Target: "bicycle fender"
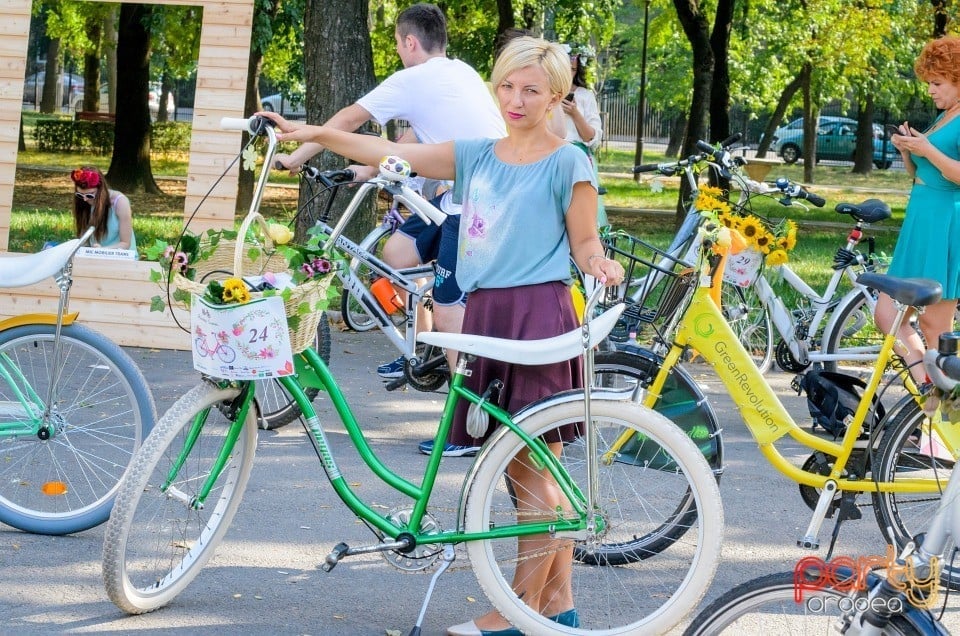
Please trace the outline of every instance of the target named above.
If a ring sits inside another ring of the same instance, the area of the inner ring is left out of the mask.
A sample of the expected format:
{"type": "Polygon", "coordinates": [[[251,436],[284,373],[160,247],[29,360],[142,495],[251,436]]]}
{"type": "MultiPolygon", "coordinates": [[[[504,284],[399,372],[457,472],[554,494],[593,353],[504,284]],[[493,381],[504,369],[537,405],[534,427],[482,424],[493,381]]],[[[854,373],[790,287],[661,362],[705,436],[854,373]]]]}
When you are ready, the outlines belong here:
{"type": "MultiPolygon", "coordinates": [[[[478,452],[463,481],[458,506],[458,511],[459,528],[463,529],[465,522],[465,505],[467,491],[488,449],[503,437],[511,432],[510,427],[499,425],[492,433],[478,452]]],[[[524,407],[513,416],[512,420],[518,425],[531,416],[551,406],[576,401],[583,400],[583,389],[571,389],[544,398],[524,407]]],[[[622,393],[615,391],[606,391],[602,389],[595,389],[591,394],[591,400],[602,400],[619,401],[623,399],[622,393]]]]}
{"type": "Polygon", "coordinates": [[[876,305],[876,296],[871,296],[867,288],[861,288],[855,287],[842,297],[830,313],[830,318],[823,330],[823,339],[820,343],[821,352],[826,345],[826,335],[833,333],[837,327],[834,323],[839,319],[840,309],[855,301],[859,296],[867,296],[867,305],[870,309],[872,313],[876,305]]]}
{"type": "MultiPolygon", "coordinates": [[[[57,314],[45,313],[34,313],[32,314],[25,314],[16,316],[0,321],[0,331],[7,330],[16,327],[34,324],[40,324],[55,325],[57,322],[57,314]]],[[[74,322],[78,316],[79,311],[63,315],[62,323],[65,327],[74,322]]]]}

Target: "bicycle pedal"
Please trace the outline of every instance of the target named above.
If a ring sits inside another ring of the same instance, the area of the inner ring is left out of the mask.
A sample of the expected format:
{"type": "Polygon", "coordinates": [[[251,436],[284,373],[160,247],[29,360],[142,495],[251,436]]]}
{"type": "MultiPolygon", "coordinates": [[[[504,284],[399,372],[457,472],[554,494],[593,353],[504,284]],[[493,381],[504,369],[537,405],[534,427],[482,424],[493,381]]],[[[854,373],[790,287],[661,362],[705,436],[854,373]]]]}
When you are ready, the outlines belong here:
{"type": "Polygon", "coordinates": [[[349,551],[349,546],[345,543],[341,542],[335,546],[333,550],[329,553],[321,567],[322,570],[329,573],[349,551]]]}

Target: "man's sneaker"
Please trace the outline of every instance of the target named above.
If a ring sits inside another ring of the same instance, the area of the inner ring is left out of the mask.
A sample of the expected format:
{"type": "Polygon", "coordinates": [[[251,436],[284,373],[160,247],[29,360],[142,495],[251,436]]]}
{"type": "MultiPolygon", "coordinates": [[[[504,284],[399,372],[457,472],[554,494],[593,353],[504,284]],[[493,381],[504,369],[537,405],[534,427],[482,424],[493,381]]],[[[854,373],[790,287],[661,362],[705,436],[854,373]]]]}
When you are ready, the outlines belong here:
{"type": "MultiPolygon", "coordinates": [[[[470,457],[475,456],[480,447],[476,446],[465,446],[446,443],[441,456],[448,457],[470,457]]],[[[419,450],[422,454],[429,455],[433,452],[434,440],[427,440],[422,442],[418,446],[419,450]]]]}
{"type": "Polygon", "coordinates": [[[401,356],[394,361],[381,365],[377,368],[377,372],[380,377],[384,379],[396,379],[402,377],[404,374],[405,358],[401,356]]]}

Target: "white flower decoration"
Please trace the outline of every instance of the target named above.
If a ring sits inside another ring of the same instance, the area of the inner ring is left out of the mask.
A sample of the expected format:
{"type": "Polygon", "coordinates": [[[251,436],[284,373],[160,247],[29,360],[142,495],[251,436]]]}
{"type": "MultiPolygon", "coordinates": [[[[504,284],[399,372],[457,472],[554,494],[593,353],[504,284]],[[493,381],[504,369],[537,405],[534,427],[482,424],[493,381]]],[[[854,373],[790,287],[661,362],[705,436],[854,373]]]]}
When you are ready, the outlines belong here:
{"type": "Polygon", "coordinates": [[[256,160],[258,156],[258,152],[253,145],[248,145],[244,150],[242,154],[242,169],[249,171],[254,171],[256,164],[256,160]]]}

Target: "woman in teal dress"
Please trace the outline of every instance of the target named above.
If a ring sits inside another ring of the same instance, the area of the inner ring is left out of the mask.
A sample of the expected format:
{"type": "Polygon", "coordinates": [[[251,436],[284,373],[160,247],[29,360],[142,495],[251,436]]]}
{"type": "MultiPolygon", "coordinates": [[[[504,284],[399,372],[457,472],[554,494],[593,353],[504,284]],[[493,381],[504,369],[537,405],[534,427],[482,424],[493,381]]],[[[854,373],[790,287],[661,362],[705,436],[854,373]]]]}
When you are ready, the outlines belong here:
{"type": "MultiPolygon", "coordinates": [[[[928,84],[928,93],[941,113],[927,130],[919,132],[905,122],[900,126],[901,134],[891,135],[891,142],[901,153],[907,171],[914,179],[903,223],[888,272],[892,276],[929,278],[938,281],[943,287],[942,301],[928,308],[918,317],[923,340],[905,320],[899,335],[907,350],[903,356],[917,381],[925,382],[925,372],[917,362],[922,358],[925,339],[927,346],[935,347],[941,333],[952,330],[953,318],[960,292],[960,116],[960,37],[950,36],[937,39],[927,44],[914,64],[917,77],[928,84]]],[[[896,312],[892,299],[881,294],[876,311],[876,323],[885,330],[891,325],[896,312]]]]}

